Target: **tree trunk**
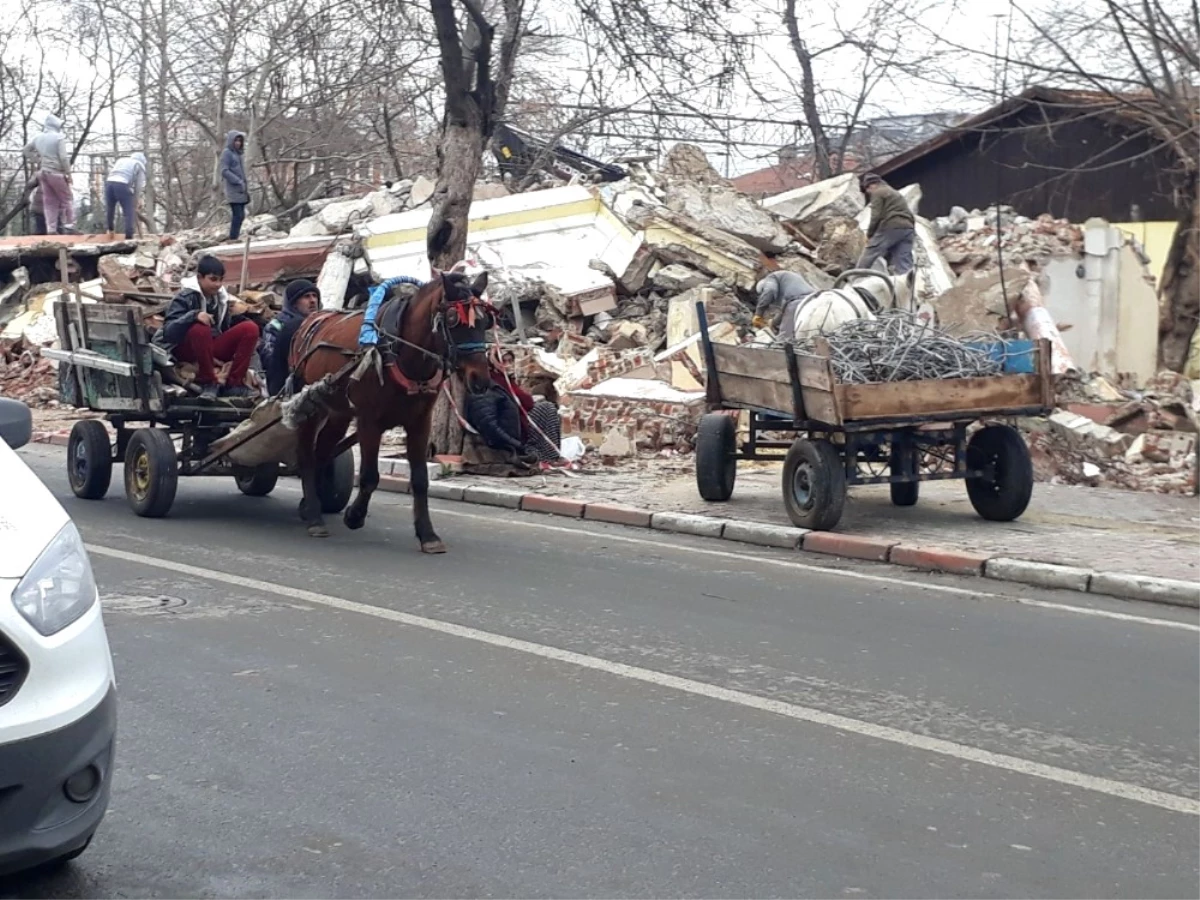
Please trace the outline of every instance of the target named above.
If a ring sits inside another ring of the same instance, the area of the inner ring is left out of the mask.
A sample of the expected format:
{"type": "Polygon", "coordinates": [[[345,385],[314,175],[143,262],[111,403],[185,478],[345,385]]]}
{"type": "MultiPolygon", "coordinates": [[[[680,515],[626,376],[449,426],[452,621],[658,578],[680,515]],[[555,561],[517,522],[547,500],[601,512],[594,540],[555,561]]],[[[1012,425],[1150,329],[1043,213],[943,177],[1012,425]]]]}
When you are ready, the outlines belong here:
{"type": "Polygon", "coordinates": [[[1200,197],[1200,180],[1193,178],[1160,279],[1159,300],[1160,315],[1159,330],[1159,365],[1177,372],[1182,372],[1187,360],[1191,341],[1200,319],[1200,197]]]}
{"type": "Polygon", "coordinates": [[[465,104],[469,109],[468,121],[461,124],[447,121],[442,131],[438,147],[438,179],[431,199],[432,211],[427,233],[427,252],[431,265],[440,270],[447,270],[466,256],[469,212],[476,180],[481,170],[485,139],[478,107],[472,99],[465,104]]]}

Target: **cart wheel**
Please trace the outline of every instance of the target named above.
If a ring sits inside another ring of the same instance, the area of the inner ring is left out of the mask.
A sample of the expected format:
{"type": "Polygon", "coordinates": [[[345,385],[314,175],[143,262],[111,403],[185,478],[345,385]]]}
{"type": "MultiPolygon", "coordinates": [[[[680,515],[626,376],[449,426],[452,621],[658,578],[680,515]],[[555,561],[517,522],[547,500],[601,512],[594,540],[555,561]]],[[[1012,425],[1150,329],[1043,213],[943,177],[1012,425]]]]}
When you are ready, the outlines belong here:
{"type": "Polygon", "coordinates": [[[340,513],[348,504],[352,495],[354,486],[354,463],[352,450],[346,450],[331,463],[326,465],[318,472],[317,487],[318,498],[321,504],[322,513],[331,515],[340,513]]]}
{"type": "Polygon", "coordinates": [[[720,414],[705,414],[700,421],[696,446],[696,479],[699,492],[702,498],[708,501],[724,502],[729,500],[734,490],[737,464],[736,455],[736,427],[732,417],[720,414]]]}
{"type": "Polygon", "coordinates": [[[1026,509],[1031,498],[1034,480],[1032,462],[1028,448],[1019,432],[1007,425],[990,425],[976,432],[968,442],[966,450],[966,464],[970,470],[981,470],[984,474],[977,478],[968,478],[966,484],[969,500],[976,511],[982,518],[993,521],[1012,521],[1021,516],[1026,509]]]}
{"type": "MultiPolygon", "coordinates": [[[[902,474],[916,474],[918,470],[916,448],[907,442],[892,442],[889,469],[891,475],[902,474]]],[[[918,503],[920,484],[917,480],[911,482],[889,483],[892,504],[900,508],[914,506],[918,503]]]]}
{"type": "Polygon", "coordinates": [[[790,519],[795,526],[815,530],[831,530],[836,526],[842,514],[846,496],[846,482],[845,471],[838,450],[827,440],[796,439],[789,450],[784,464],[782,484],[784,504],[790,519]]]}
{"type": "Polygon", "coordinates": [[[151,428],[139,428],[131,435],[125,457],[124,472],[126,495],[132,509],[138,516],[156,518],[165,516],[170,509],[175,497],[178,482],[178,462],[175,447],[167,430],[151,428]]]}
{"type": "Polygon", "coordinates": [[[73,492],[78,498],[93,500],[104,498],[111,483],[113,458],[112,447],[107,430],[102,422],[95,420],[82,420],[76,422],[71,429],[68,446],[67,464],[69,482],[73,492]]]}
{"type": "Polygon", "coordinates": [[[244,495],[258,497],[269,495],[275,489],[279,476],[279,465],[275,463],[267,463],[254,467],[238,467],[235,471],[234,476],[238,488],[244,495]]]}

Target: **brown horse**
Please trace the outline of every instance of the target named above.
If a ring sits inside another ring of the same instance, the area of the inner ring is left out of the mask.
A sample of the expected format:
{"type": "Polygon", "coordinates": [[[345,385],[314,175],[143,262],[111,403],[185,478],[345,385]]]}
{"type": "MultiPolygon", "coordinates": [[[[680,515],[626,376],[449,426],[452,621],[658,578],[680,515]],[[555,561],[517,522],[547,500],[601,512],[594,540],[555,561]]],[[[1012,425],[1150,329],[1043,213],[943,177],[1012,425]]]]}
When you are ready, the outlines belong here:
{"type": "Polygon", "coordinates": [[[355,437],[361,452],[358,492],[343,516],[346,527],[357,530],[365,524],[370,499],[379,482],[378,460],[382,433],[397,427],[404,427],[410,474],[415,530],[423,553],[443,553],[447,548],[434,531],[429,514],[427,461],[432,414],[440,385],[452,371],[460,372],[473,390],[490,380],[484,352],[486,332],[494,320],[494,312],[481,298],[487,283],[486,272],[471,282],[465,274],[438,273],[409,300],[394,294],[379,310],[374,322],[379,333],[377,352],[363,353],[358,345],[364,311],[318,313],[305,322],[295,335],[290,351],[294,385],[315,385],[324,378],[329,396],[322,397],[319,413],[301,421],[298,427],[298,461],[303,488],[300,515],[312,536],[327,537],[318,490],[318,476],[355,437]],[[355,435],[345,438],[351,421],[356,423],[355,435]]]}

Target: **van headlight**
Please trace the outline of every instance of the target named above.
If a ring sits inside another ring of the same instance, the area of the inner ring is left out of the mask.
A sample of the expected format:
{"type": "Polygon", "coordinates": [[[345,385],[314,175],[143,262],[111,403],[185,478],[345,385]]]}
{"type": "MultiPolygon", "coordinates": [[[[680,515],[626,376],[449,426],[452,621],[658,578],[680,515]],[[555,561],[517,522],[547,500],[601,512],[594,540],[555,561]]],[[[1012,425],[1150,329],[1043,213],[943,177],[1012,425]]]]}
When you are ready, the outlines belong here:
{"type": "Polygon", "coordinates": [[[23,617],[43,636],[52,636],[78,619],[96,602],[97,590],[89,560],[82,539],[73,523],[68,522],[44,550],[13,592],[13,602],[23,617]]]}

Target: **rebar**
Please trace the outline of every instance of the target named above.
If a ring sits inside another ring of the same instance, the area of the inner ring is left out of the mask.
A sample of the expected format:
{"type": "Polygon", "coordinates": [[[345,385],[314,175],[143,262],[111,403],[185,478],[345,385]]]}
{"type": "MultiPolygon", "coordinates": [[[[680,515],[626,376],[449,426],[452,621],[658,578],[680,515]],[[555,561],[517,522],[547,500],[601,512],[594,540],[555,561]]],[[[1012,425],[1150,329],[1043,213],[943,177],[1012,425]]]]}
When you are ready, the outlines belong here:
{"type": "Polygon", "coordinates": [[[823,338],[828,345],[832,369],[840,382],[856,384],[991,376],[1003,373],[1007,346],[995,334],[957,337],[937,328],[911,310],[882,310],[875,319],[859,319],[844,323],[825,334],[808,334],[797,339],[796,350],[813,355],[817,339],[823,338]],[[999,350],[969,343],[972,338],[999,350]]]}

